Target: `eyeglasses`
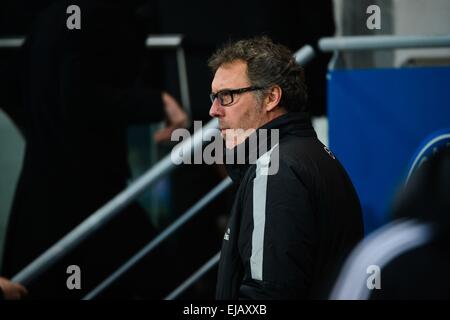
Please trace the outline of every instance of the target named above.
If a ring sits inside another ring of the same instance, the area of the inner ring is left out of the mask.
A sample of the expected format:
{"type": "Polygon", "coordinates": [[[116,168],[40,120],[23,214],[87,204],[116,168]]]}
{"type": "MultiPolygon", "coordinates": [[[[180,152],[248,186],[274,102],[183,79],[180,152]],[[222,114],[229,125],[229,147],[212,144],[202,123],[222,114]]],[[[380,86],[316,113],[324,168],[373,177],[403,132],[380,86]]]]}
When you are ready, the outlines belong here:
{"type": "Polygon", "coordinates": [[[265,89],[261,87],[251,86],[249,87],[242,88],[236,89],[227,89],[219,91],[216,93],[212,93],[211,92],[210,97],[212,104],[216,98],[218,98],[221,106],[228,106],[234,103],[234,95],[242,94],[243,93],[253,91],[261,90],[265,89]]]}

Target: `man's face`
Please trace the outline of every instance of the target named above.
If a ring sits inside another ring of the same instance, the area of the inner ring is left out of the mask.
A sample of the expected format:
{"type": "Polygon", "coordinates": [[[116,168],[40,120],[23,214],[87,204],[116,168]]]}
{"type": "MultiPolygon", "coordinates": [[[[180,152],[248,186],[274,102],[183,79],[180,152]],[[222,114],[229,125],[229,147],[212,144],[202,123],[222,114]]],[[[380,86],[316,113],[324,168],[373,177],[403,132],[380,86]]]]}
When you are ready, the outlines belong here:
{"type": "MultiPolygon", "coordinates": [[[[239,94],[234,94],[234,99],[232,104],[228,106],[222,106],[218,98],[214,100],[210,109],[210,116],[218,118],[222,137],[225,139],[227,148],[232,148],[236,145],[242,143],[251,133],[264,124],[265,113],[263,107],[262,102],[259,102],[253,92],[247,92],[239,94]]],[[[212,93],[216,93],[223,90],[230,90],[244,88],[251,86],[247,76],[247,64],[240,60],[225,64],[218,68],[212,82],[212,93]]]]}

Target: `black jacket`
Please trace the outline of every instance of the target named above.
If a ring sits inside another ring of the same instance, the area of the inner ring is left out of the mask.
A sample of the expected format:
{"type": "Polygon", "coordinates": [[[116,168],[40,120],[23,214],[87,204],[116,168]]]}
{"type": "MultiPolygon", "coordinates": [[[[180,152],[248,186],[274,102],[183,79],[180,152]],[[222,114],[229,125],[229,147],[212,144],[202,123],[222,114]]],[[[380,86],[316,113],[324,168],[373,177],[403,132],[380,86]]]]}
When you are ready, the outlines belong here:
{"type": "MultiPolygon", "coordinates": [[[[216,295],[217,299],[274,299],[319,298],[324,297],[334,273],[346,254],[363,237],[363,227],[361,210],[358,198],[351,182],[344,169],[329,150],[318,140],[307,114],[292,112],[279,117],[259,129],[279,129],[279,144],[272,149],[270,159],[272,165],[277,151],[279,156],[278,173],[271,175],[264,175],[264,157],[259,157],[257,162],[240,165],[227,165],[230,176],[239,186],[224,239],[221,254],[216,295]]],[[[267,145],[271,146],[270,139],[274,135],[269,135],[267,145]]],[[[250,145],[246,139],[246,148],[250,145]]]]}

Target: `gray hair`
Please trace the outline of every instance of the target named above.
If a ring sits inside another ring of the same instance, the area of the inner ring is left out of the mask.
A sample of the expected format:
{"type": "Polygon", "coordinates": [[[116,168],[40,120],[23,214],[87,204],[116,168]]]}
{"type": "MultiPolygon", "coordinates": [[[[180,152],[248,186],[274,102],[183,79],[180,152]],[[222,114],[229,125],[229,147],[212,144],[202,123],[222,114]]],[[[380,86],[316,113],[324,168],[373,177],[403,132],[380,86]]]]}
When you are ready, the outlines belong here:
{"type": "Polygon", "coordinates": [[[288,111],[306,111],[307,93],[303,68],[296,62],[291,51],[286,47],[282,45],[273,43],[270,38],[263,36],[234,42],[230,42],[215,52],[208,61],[208,65],[214,74],[220,66],[240,60],[246,62],[247,66],[247,75],[251,85],[266,88],[277,85],[281,88],[282,94],[280,105],[288,111]]]}

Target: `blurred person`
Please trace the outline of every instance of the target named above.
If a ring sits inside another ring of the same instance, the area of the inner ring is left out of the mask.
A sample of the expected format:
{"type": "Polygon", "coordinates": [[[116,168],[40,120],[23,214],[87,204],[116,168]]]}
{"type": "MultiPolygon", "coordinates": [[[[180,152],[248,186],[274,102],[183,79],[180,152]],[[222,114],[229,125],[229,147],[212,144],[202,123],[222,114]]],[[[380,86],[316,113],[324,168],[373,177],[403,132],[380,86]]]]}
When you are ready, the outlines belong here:
{"type": "Polygon", "coordinates": [[[402,187],[393,206],[392,213],[392,221],[371,234],[355,248],[342,269],[330,297],[331,299],[386,300],[397,300],[450,299],[450,280],[445,276],[450,266],[450,255],[448,249],[450,245],[450,146],[436,152],[416,169],[406,185],[402,187]],[[373,271],[367,272],[368,268],[378,267],[377,276],[373,271]]]}
{"type": "MultiPolygon", "coordinates": [[[[7,227],[2,272],[8,277],[12,277],[99,208],[125,188],[130,175],[127,159],[126,128],[131,124],[155,122],[167,118],[167,126],[154,136],[157,141],[168,139],[172,131],[187,124],[187,114],[170,94],[148,87],[141,79],[141,70],[147,32],[136,18],[134,10],[141,1],[62,0],[55,2],[40,12],[31,26],[31,31],[15,60],[1,76],[0,106],[9,114],[21,131],[26,141],[24,160],[7,227]],[[69,5],[78,5],[81,10],[81,29],[69,30],[65,24],[69,16],[65,11],[69,5]]],[[[72,253],[30,285],[30,298],[77,298],[102,280],[133,253],[154,236],[156,232],[145,213],[136,203],[133,203],[72,253]],[[82,272],[82,290],[69,291],[66,285],[67,265],[77,264],[82,272]]],[[[132,284],[115,292],[117,297],[131,297],[132,284]]],[[[142,273],[135,277],[135,282],[141,281],[142,273]]]]}
{"type": "Polygon", "coordinates": [[[226,144],[226,151],[239,155],[239,148],[249,149],[243,164],[232,164],[225,162],[228,173],[238,188],[223,241],[217,285],[216,299],[297,299],[322,297],[329,275],[363,235],[362,215],[358,198],[349,177],[334,155],[317,138],[306,107],[307,93],[302,69],[295,61],[290,50],[284,46],[274,43],[266,36],[229,43],[217,51],[208,61],[213,74],[210,115],[218,119],[221,132],[226,144]],[[278,132],[279,140],[270,151],[263,150],[259,134],[264,129],[269,131],[265,145],[272,145],[274,137],[271,130],[278,132]],[[268,163],[274,163],[274,157],[278,157],[279,167],[273,174],[266,174],[268,163]],[[258,146],[251,146],[252,134],[260,139],[258,146]],[[259,156],[255,164],[251,162],[251,154],[259,156]]]}

